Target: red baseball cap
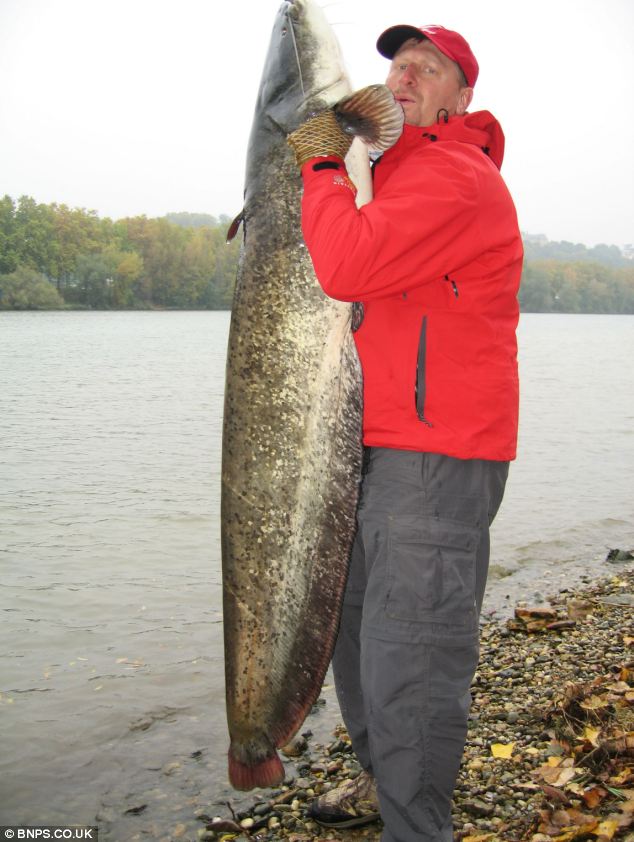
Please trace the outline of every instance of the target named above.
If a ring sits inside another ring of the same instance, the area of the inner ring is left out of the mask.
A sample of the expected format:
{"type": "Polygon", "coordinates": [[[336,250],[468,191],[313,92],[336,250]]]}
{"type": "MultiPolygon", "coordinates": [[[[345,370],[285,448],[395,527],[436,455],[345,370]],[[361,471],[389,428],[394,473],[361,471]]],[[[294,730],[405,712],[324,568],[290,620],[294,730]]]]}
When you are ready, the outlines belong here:
{"type": "Polygon", "coordinates": [[[385,30],[379,37],[376,45],[379,53],[391,60],[404,42],[411,38],[427,38],[435,45],[440,52],[459,65],[470,88],[475,85],[479,71],[478,63],[467,41],[458,33],[437,25],[429,25],[421,27],[416,27],[409,25],[396,25],[385,30]]]}

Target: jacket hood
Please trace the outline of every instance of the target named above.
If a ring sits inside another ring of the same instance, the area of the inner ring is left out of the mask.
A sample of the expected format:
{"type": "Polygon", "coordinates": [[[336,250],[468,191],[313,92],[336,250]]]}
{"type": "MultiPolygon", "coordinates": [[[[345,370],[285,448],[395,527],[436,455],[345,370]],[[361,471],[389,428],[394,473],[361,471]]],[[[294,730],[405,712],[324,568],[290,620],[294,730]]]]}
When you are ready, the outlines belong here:
{"type": "Polygon", "coordinates": [[[446,122],[442,120],[431,126],[421,127],[405,124],[403,134],[410,137],[419,136],[422,129],[423,136],[431,141],[440,140],[452,140],[475,145],[484,151],[492,160],[499,170],[503,162],[505,139],[501,126],[494,116],[488,111],[483,110],[459,116],[451,116],[446,122]]]}

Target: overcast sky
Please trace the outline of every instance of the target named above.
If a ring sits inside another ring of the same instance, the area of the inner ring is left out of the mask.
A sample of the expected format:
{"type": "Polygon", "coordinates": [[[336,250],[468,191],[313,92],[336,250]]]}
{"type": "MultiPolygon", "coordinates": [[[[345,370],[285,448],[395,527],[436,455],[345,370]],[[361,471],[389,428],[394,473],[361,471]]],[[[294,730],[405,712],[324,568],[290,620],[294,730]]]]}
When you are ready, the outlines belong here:
{"type": "MultiPolygon", "coordinates": [[[[174,210],[234,215],[241,209],[246,146],[260,74],[279,0],[0,0],[0,195],[30,195],[39,202],[55,202],[95,210],[102,216],[161,215],[174,210]]],[[[523,4],[500,0],[387,0],[321,0],[340,41],[354,87],[385,80],[388,63],[375,52],[376,37],[385,27],[398,23],[437,23],[461,31],[470,42],[482,68],[471,110],[488,109],[499,118],[508,141],[503,173],[516,202],[522,230],[591,245],[601,242],[623,245],[634,241],[634,130],[632,82],[634,78],[634,0],[534,0],[523,4]]]]}

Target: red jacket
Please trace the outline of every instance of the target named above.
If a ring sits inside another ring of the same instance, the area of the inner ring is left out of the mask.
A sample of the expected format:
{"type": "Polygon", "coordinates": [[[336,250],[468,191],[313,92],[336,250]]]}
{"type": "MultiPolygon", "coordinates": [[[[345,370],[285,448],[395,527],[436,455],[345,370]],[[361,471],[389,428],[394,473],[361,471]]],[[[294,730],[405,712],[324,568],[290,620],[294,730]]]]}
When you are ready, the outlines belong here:
{"type": "Polygon", "coordinates": [[[374,169],[374,199],[359,210],[341,158],[313,158],[303,166],[304,193],[302,207],[303,233],[321,286],[329,297],[363,304],[363,320],[354,334],[364,375],[364,441],[365,445],[440,453],[459,458],[477,458],[506,461],[515,458],[518,416],[517,350],[515,332],[519,311],[517,300],[523,253],[514,204],[499,172],[505,142],[500,126],[487,111],[449,118],[449,122],[423,128],[407,125],[398,143],[384,154],[374,169]]]}

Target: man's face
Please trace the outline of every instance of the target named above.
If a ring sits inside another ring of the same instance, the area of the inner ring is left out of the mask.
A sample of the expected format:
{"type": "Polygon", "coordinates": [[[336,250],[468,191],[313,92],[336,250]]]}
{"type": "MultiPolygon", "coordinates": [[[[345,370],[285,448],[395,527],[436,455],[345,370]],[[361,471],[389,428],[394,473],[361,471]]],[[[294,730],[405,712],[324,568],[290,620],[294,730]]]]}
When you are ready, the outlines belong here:
{"type": "Polygon", "coordinates": [[[446,109],[450,116],[465,113],[473,95],[472,88],[461,86],[460,73],[457,65],[442,53],[428,40],[418,41],[411,39],[406,41],[393,58],[386,84],[403,108],[407,125],[428,126],[437,122],[437,115],[440,109],[446,109]]]}

